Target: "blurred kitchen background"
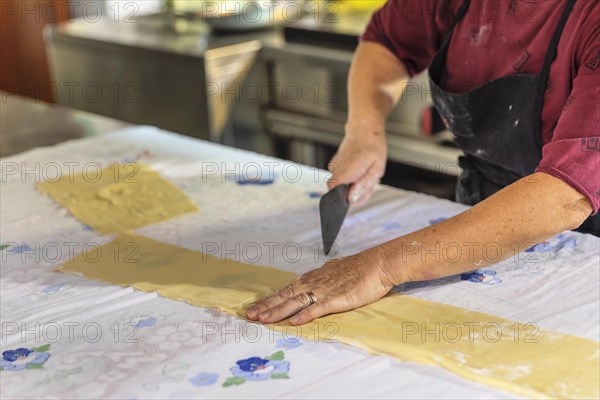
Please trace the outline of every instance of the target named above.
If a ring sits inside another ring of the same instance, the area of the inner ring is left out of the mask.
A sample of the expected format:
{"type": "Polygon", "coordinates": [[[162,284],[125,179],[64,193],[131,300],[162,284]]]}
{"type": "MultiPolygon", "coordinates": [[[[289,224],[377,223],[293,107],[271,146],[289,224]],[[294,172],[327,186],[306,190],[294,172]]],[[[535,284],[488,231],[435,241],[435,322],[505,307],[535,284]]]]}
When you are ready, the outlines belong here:
{"type": "MultiPolygon", "coordinates": [[[[325,169],[343,137],[347,108],[346,80],[354,49],[372,13],[386,2],[379,0],[347,0],[329,1],[305,0],[211,1],[189,0],[1,0],[0,66],[2,119],[0,133],[2,156],[76,137],[91,135],[133,124],[152,125],[189,136],[272,155],[325,169]]],[[[383,183],[453,199],[457,170],[456,161],[459,153],[431,104],[425,77],[417,76],[407,87],[405,94],[388,119],[389,164],[383,183]]]]}

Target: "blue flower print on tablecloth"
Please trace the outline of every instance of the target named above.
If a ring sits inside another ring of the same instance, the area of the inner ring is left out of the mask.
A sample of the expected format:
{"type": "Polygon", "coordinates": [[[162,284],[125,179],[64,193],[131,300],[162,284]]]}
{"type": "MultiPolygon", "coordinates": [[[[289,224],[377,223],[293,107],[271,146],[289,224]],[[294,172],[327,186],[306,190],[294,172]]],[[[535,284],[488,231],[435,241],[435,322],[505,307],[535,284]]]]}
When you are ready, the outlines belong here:
{"type": "Polygon", "coordinates": [[[136,158],[132,156],[126,156],[122,158],[121,158],[120,162],[123,164],[130,164],[136,162],[136,158]]]}
{"type": "Polygon", "coordinates": [[[154,326],[158,320],[155,317],[151,316],[144,316],[136,318],[135,318],[130,321],[130,323],[134,326],[139,329],[142,328],[148,328],[154,326]]]}
{"type": "Polygon", "coordinates": [[[19,371],[27,369],[41,369],[50,356],[49,350],[50,346],[49,344],[31,349],[24,348],[20,348],[13,350],[7,350],[2,353],[1,365],[0,366],[0,371],[19,371]]]}
{"type": "Polygon", "coordinates": [[[400,223],[396,222],[385,222],[387,223],[383,223],[379,226],[382,226],[380,227],[387,231],[393,230],[397,230],[402,228],[402,226],[400,223]]]}
{"type": "Polygon", "coordinates": [[[260,171],[254,170],[249,172],[245,173],[238,174],[234,176],[227,176],[227,181],[232,181],[242,186],[251,185],[259,185],[261,186],[270,185],[274,183],[276,179],[276,175],[272,172],[266,171],[262,172],[260,171]]]}
{"type": "Polygon", "coordinates": [[[429,221],[430,225],[436,224],[443,221],[447,219],[447,217],[440,217],[429,221]]]}
{"type": "Polygon", "coordinates": [[[277,348],[281,348],[288,349],[288,350],[296,348],[300,346],[302,346],[303,343],[299,338],[295,337],[286,337],[278,340],[277,341],[275,347],[277,348]]]}
{"type": "Polygon", "coordinates": [[[16,244],[17,243],[13,244],[5,245],[4,249],[5,249],[6,253],[10,255],[20,254],[26,252],[31,252],[32,248],[26,243],[16,244]]]}
{"type": "Polygon", "coordinates": [[[323,193],[318,191],[309,191],[305,193],[312,199],[320,199],[323,195],[323,193]]]}
{"type": "Polygon", "coordinates": [[[549,240],[535,245],[524,251],[529,252],[557,252],[564,248],[575,248],[577,245],[577,241],[576,237],[568,236],[562,233],[549,240]]]}
{"type": "Polygon", "coordinates": [[[134,163],[135,162],[146,159],[152,159],[156,157],[155,155],[148,150],[144,150],[134,155],[128,155],[122,158],[121,158],[120,162],[124,164],[134,163]]]}
{"type": "Polygon", "coordinates": [[[50,285],[42,289],[43,294],[44,293],[48,293],[57,292],[62,290],[65,288],[65,284],[63,283],[60,284],[50,285]]]}
{"type": "Polygon", "coordinates": [[[263,381],[271,379],[289,379],[288,373],[290,369],[290,363],[284,360],[284,351],[279,351],[269,356],[263,357],[251,357],[247,359],[243,359],[236,362],[236,366],[229,369],[234,376],[229,378],[223,383],[224,387],[235,385],[239,385],[247,381],[263,381]]]}
{"type": "Polygon", "coordinates": [[[188,382],[195,386],[199,387],[211,385],[215,383],[218,379],[219,375],[215,373],[206,373],[202,372],[204,373],[199,373],[194,376],[189,378],[188,382]]]}
{"type": "Polygon", "coordinates": [[[487,269],[478,270],[470,273],[461,274],[461,280],[469,281],[474,283],[478,283],[486,285],[495,285],[500,283],[503,281],[498,277],[496,275],[496,271],[487,269]]]}

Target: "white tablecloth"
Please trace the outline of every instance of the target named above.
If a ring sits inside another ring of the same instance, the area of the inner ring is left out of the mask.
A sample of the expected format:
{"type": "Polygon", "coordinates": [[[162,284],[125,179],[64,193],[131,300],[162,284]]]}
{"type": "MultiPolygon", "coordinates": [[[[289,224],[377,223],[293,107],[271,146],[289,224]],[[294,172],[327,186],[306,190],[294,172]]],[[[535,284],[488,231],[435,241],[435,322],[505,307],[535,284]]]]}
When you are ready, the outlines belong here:
{"type": "MultiPolygon", "coordinates": [[[[97,234],[37,190],[35,183],[71,171],[87,170],[90,175],[114,162],[143,161],[179,187],[201,208],[201,212],[136,229],[137,233],[194,250],[301,273],[325,263],[318,246],[321,240],[318,210],[319,195],[326,191],[327,173],[296,164],[193,139],[147,127],[136,127],[93,138],[74,141],[2,159],[1,220],[1,298],[2,348],[1,398],[262,398],[506,398],[512,395],[468,381],[435,366],[426,366],[368,354],[342,344],[293,340],[219,311],[199,308],[150,294],[52,271],[86,246],[107,243],[111,238],[97,234]],[[256,357],[263,359],[282,350],[283,358],[239,384],[231,384],[240,373],[238,361],[256,357]],[[246,183],[243,179],[254,178],[260,172],[262,184],[246,183]],[[274,373],[287,373],[288,379],[270,379],[274,373]]],[[[568,232],[493,267],[461,276],[398,288],[413,296],[441,302],[599,341],[600,295],[600,238],[568,232]]],[[[338,239],[339,255],[348,255],[428,225],[465,210],[465,206],[419,194],[381,186],[367,206],[351,210],[338,239]]]]}

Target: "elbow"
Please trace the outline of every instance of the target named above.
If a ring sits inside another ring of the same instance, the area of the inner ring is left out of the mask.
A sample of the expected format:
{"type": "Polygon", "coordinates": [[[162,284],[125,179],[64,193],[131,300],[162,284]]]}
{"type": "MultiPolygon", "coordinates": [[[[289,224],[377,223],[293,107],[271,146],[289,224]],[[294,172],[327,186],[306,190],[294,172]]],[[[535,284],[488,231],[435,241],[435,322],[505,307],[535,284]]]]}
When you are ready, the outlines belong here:
{"type": "Polygon", "coordinates": [[[570,230],[574,230],[580,227],[593,212],[593,208],[589,200],[581,194],[581,197],[574,201],[569,202],[564,209],[565,211],[565,220],[566,229],[570,230]]]}
{"type": "Polygon", "coordinates": [[[590,200],[574,185],[567,183],[569,179],[562,179],[543,172],[539,172],[532,175],[536,177],[535,182],[540,184],[541,196],[537,200],[543,203],[545,199],[550,199],[546,206],[553,210],[548,216],[552,219],[547,222],[559,231],[578,229],[592,213],[594,209],[590,200]]]}

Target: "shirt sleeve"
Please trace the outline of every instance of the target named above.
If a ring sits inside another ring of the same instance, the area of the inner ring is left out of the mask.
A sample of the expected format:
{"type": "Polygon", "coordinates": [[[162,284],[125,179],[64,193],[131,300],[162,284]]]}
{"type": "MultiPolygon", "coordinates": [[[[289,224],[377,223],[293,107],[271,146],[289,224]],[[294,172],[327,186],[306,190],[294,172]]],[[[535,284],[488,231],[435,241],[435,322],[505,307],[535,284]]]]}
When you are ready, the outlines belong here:
{"type": "Polygon", "coordinates": [[[597,213],[600,207],[600,31],[600,27],[596,27],[589,37],[579,59],[577,73],[573,83],[572,90],[559,118],[551,140],[542,148],[542,160],[536,171],[547,173],[564,181],[585,196],[593,206],[593,214],[597,213]]]}
{"type": "Polygon", "coordinates": [[[365,31],[361,37],[361,41],[371,41],[381,44],[390,50],[406,67],[410,76],[414,76],[426,68],[441,43],[443,35],[439,30],[447,25],[448,16],[456,7],[455,1],[441,0],[389,0],[384,6],[374,13],[365,31]]]}

